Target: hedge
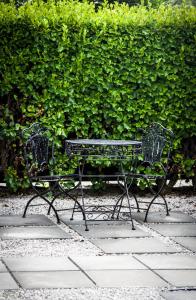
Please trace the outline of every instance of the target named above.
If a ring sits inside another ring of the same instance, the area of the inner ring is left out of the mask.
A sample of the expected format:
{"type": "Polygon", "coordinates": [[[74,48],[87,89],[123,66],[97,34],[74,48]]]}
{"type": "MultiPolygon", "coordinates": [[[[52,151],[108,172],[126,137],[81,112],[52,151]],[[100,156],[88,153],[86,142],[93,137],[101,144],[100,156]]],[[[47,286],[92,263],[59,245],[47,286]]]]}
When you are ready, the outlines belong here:
{"type": "MultiPolygon", "coordinates": [[[[56,147],[60,149],[65,138],[100,138],[127,139],[137,135],[137,128],[146,128],[152,121],[157,121],[174,131],[175,139],[172,155],[173,162],[172,169],[179,173],[186,173],[188,177],[193,175],[195,163],[194,143],[196,138],[195,124],[196,118],[195,110],[196,104],[194,96],[195,86],[195,50],[196,8],[192,6],[167,6],[161,5],[157,8],[151,8],[140,5],[131,7],[125,4],[118,4],[110,5],[106,3],[96,12],[93,3],[73,1],[46,1],[31,1],[18,8],[11,4],[0,3],[0,94],[1,100],[0,109],[1,163],[8,186],[12,189],[25,188],[28,184],[25,176],[20,134],[21,130],[37,120],[54,131],[56,147]],[[184,144],[188,147],[188,151],[183,150],[184,144]]],[[[58,160],[64,159],[60,153],[58,160]]]]}

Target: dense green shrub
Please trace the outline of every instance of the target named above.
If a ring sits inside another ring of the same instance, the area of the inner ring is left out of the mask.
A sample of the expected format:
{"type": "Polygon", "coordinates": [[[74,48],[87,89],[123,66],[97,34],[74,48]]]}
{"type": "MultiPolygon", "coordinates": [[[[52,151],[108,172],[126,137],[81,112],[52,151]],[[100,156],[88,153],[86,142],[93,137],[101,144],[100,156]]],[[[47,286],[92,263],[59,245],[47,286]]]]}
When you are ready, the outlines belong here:
{"type": "Polygon", "coordinates": [[[176,170],[192,175],[194,162],[194,153],[184,157],[183,148],[184,139],[194,142],[196,136],[195,127],[195,109],[196,103],[194,98],[195,78],[195,45],[196,11],[195,7],[186,6],[176,7],[162,5],[156,9],[150,9],[143,6],[129,7],[125,4],[110,6],[106,4],[95,13],[94,3],[71,1],[50,1],[46,3],[39,1],[26,4],[17,9],[11,4],[0,3],[0,114],[0,131],[2,143],[1,161],[9,186],[16,190],[18,186],[25,187],[27,182],[23,178],[23,165],[20,134],[21,130],[33,122],[39,121],[53,129],[56,136],[56,147],[61,147],[64,138],[86,137],[102,138],[107,137],[116,139],[123,138],[129,138],[136,135],[138,127],[144,128],[153,121],[158,121],[173,130],[175,134],[175,140],[173,152],[173,159],[176,170]]]}

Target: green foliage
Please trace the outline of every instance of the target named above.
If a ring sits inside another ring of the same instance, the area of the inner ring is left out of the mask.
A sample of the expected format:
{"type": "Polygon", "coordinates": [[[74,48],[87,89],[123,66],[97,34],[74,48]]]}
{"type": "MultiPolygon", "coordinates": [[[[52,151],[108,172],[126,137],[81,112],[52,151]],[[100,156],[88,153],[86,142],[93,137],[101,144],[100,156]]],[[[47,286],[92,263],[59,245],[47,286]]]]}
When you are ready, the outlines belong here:
{"type": "MultiPolygon", "coordinates": [[[[52,129],[55,133],[55,147],[61,149],[64,138],[90,138],[94,137],[101,138],[109,137],[114,139],[127,138],[137,135],[138,128],[144,128],[153,121],[158,121],[175,132],[175,141],[173,151],[173,160],[178,170],[189,171],[193,164],[194,156],[188,163],[184,162],[182,150],[182,142],[184,138],[192,138],[196,137],[195,126],[196,117],[194,113],[196,104],[194,97],[195,85],[195,49],[196,9],[192,6],[179,6],[161,5],[155,9],[143,6],[132,6],[106,3],[95,13],[94,3],[61,0],[44,2],[40,1],[29,2],[18,8],[11,4],[0,3],[0,101],[0,131],[8,149],[8,156],[2,164],[5,168],[6,177],[11,186],[18,186],[15,182],[11,183],[10,179],[15,177],[14,173],[6,170],[17,170],[17,177],[23,178],[22,158],[20,131],[33,122],[38,121],[52,129]],[[182,159],[177,160],[180,154],[182,159]]],[[[60,153],[58,160],[62,160],[60,153]]]]}
{"type": "Polygon", "coordinates": [[[17,173],[16,169],[15,169],[11,166],[9,166],[6,171],[5,179],[6,181],[7,186],[10,191],[15,192],[19,190],[23,190],[29,187],[29,181],[26,175],[22,178],[19,177],[17,173]]]}

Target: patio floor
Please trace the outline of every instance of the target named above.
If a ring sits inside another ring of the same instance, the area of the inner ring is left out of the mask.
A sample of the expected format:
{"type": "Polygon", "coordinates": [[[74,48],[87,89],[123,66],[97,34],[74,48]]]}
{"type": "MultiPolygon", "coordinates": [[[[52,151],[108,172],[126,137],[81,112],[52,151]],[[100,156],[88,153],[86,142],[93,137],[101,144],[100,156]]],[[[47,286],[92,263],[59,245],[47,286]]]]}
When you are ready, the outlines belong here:
{"type": "MultiPolygon", "coordinates": [[[[82,220],[78,216],[72,223],[66,214],[61,216],[62,222],[98,248],[103,252],[103,256],[82,256],[66,255],[59,257],[42,256],[6,257],[0,257],[0,290],[7,290],[51,288],[63,288],[122,287],[165,287],[170,290],[160,295],[166,299],[196,299],[196,220],[184,213],[171,212],[170,217],[164,217],[160,212],[149,214],[149,223],[142,223],[141,214],[134,213],[134,217],[138,222],[135,231],[131,230],[131,224],[127,222],[95,222],[89,225],[89,231],[85,232],[82,220]],[[177,288],[181,291],[171,291],[177,288]]],[[[44,215],[28,215],[25,219],[20,215],[0,215],[0,240],[47,240],[66,239],[73,240],[72,236],[54,223],[44,215]]]]}

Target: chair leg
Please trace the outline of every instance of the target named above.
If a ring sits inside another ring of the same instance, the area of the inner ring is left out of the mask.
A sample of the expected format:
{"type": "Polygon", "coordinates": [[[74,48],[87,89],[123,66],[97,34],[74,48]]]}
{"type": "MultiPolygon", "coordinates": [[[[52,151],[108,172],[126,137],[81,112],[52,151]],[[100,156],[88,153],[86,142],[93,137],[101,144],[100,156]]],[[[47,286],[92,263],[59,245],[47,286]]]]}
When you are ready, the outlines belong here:
{"type": "Polygon", "coordinates": [[[132,230],[136,230],[135,229],[133,221],[131,208],[130,201],[129,193],[127,184],[127,180],[125,176],[124,180],[125,180],[124,184],[125,182],[125,190],[127,198],[128,205],[129,209],[130,216],[132,225],[132,230]]]}
{"type": "MultiPolygon", "coordinates": [[[[132,225],[132,230],[135,230],[134,224],[133,222],[131,209],[130,200],[129,192],[130,184],[128,187],[127,182],[126,175],[124,178],[124,185],[123,187],[124,191],[122,195],[120,196],[115,205],[113,210],[112,217],[110,218],[114,218],[114,215],[116,210],[118,206],[119,205],[119,207],[117,213],[117,217],[115,218],[119,219],[119,216],[123,203],[124,198],[126,195],[127,201],[129,212],[130,217],[132,225]],[[120,206],[119,204],[120,203],[120,206]]],[[[136,202],[137,208],[138,209],[139,209],[139,205],[136,196],[131,193],[131,194],[134,198],[136,202]]]]}
{"type": "Polygon", "coordinates": [[[47,193],[45,191],[44,193],[33,196],[27,203],[25,207],[24,212],[22,217],[24,218],[26,217],[26,213],[28,208],[30,204],[34,199],[38,197],[42,198],[45,202],[47,202],[48,205],[51,206],[51,207],[53,210],[55,214],[57,221],[58,224],[60,224],[60,220],[57,212],[53,205],[51,204],[49,200],[46,199],[43,195],[47,193]]]}
{"type": "Polygon", "coordinates": [[[57,224],[60,224],[61,223],[58,215],[57,211],[53,205],[54,204],[50,204],[52,203],[43,196],[40,197],[48,203],[48,204],[53,210],[55,214],[57,220],[57,224]]]}
{"type": "MultiPolygon", "coordinates": [[[[131,195],[134,199],[136,204],[137,210],[137,212],[140,212],[140,209],[138,201],[136,195],[132,192],[131,191],[131,195]]],[[[129,190],[131,187],[132,183],[130,184],[129,185],[127,188],[128,188],[128,193],[130,193],[129,190]]]]}
{"type": "Polygon", "coordinates": [[[125,193],[125,191],[119,198],[116,203],[113,209],[112,216],[111,214],[111,219],[114,219],[114,216],[116,212],[116,210],[119,204],[119,207],[119,208],[117,212],[117,217],[118,219],[119,215],[122,203],[125,193]],[[119,203],[119,201],[120,202],[120,206],[119,203]]]}
{"type": "MultiPolygon", "coordinates": [[[[72,196],[71,199],[75,202],[74,205],[74,210],[76,206],[76,203],[80,209],[83,216],[83,219],[85,223],[85,230],[87,231],[89,230],[87,224],[86,216],[84,210],[80,204],[76,198],[75,200],[72,196]]],[[[50,206],[48,211],[50,211],[51,207],[57,214],[57,210],[54,208],[53,203],[57,197],[61,195],[62,194],[64,194],[64,191],[60,190],[62,191],[58,192],[58,194],[55,194],[57,195],[53,198],[52,202],[50,202],[46,199],[45,200],[46,202],[47,200],[50,206]]],[[[59,222],[60,224],[60,219],[59,222]]],[[[72,214],[73,216],[73,213],[72,214]]],[[[58,214],[57,215],[58,217],[58,214]]],[[[59,217],[58,218],[59,220],[59,217]]]]}
{"type": "Polygon", "coordinates": [[[137,208],[137,212],[140,212],[140,209],[139,204],[137,198],[135,194],[132,193],[130,194],[134,197],[137,208]]]}
{"type": "Polygon", "coordinates": [[[116,219],[119,219],[120,212],[122,207],[125,193],[121,196],[121,199],[119,207],[117,212],[117,216],[116,219]]]}
{"type": "Polygon", "coordinates": [[[157,194],[156,197],[155,195],[149,204],[147,209],[146,212],[144,220],[144,222],[147,222],[147,218],[150,208],[154,201],[158,196],[157,194]]]}
{"type": "Polygon", "coordinates": [[[167,202],[164,196],[160,194],[160,195],[164,201],[166,210],[166,215],[169,216],[169,210],[167,202]]]}
{"type": "Polygon", "coordinates": [[[79,200],[75,200],[76,205],[77,204],[81,211],[83,216],[83,218],[85,225],[85,231],[89,231],[87,223],[86,216],[85,212],[82,206],[78,201],[79,200]]]}
{"type": "Polygon", "coordinates": [[[29,206],[32,201],[38,197],[40,196],[38,195],[34,195],[27,203],[24,210],[23,215],[22,217],[25,218],[26,217],[26,213],[29,206]]]}
{"type": "MultiPolygon", "coordinates": [[[[58,196],[64,194],[68,197],[72,199],[74,202],[76,199],[74,197],[67,192],[62,189],[58,192],[58,195],[57,193],[53,199],[52,198],[51,204],[53,205],[54,202],[58,196]]],[[[48,210],[47,215],[50,215],[51,207],[51,205],[48,210]]]]}
{"type": "MultiPolygon", "coordinates": [[[[169,216],[169,211],[167,202],[165,198],[161,193],[163,189],[164,185],[164,182],[161,187],[157,193],[155,194],[153,198],[149,204],[145,215],[144,222],[147,222],[147,217],[151,206],[155,200],[156,198],[161,197],[163,200],[165,205],[166,211],[166,215],[169,216]]],[[[147,182],[149,187],[150,187],[149,184],[148,180],[146,179],[147,182]]],[[[153,192],[152,188],[149,189],[153,192]]]]}
{"type": "Polygon", "coordinates": [[[72,214],[70,220],[73,220],[74,213],[76,208],[76,203],[75,201],[74,206],[72,210],[72,214]]]}

